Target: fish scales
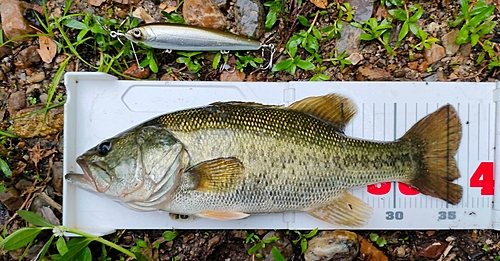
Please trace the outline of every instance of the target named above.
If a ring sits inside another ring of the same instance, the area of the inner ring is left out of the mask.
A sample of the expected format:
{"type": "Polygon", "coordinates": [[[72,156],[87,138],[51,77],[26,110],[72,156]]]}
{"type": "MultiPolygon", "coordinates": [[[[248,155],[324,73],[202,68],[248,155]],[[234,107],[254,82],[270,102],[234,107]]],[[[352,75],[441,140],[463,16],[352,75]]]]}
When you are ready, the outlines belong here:
{"type": "Polygon", "coordinates": [[[240,183],[235,183],[230,191],[222,192],[202,192],[192,189],[193,186],[186,175],[182,181],[173,201],[166,207],[173,212],[188,213],[196,213],[203,209],[230,210],[252,213],[278,212],[304,209],[325,204],[348,188],[388,180],[407,180],[415,166],[411,158],[416,157],[407,145],[401,142],[373,142],[349,138],[342,134],[337,126],[303,113],[281,108],[263,108],[241,104],[222,104],[209,107],[188,110],[170,114],[158,118],[160,123],[182,141],[190,155],[192,162],[201,162],[216,158],[235,157],[242,161],[245,169],[245,176],[240,183]]]}

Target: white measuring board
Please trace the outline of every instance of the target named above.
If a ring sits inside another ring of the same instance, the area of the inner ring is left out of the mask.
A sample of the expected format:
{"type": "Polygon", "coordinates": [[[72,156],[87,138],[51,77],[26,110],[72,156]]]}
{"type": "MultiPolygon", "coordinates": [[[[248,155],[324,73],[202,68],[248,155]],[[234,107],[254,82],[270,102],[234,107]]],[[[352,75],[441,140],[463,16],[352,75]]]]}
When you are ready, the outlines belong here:
{"type": "MultiPolygon", "coordinates": [[[[499,228],[500,218],[493,206],[494,191],[498,193],[500,186],[500,178],[494,179],[493,163],[495,156],[495,124],[499,124],[496,134],[500,136],[500,116],[496,116],[495,94],[500,101],[496,83],[388,82],[313,82],[265,83],[139,81],[123,81],[103,73],[66,73],[65,80],[68,97],[65,107],[64,150],[64,172],[83,173],[75,161],[77,156],[101,141],[153,117],[173,111],[201,106],[220,101],[249,101],[267,104],[288,104],[306,97],[335,93],[349,97],[357,106],[358,112],[346,129],[346,134],[351,137],[374,140],[391,141],[400,137],[415,123],[441,106],[449,103],[455,107],[462,122],[463,136],[456,158],[462,177],[456,182],[464,187],[464,197],[456,207],[438,199],[423,195],[403,184],[389,182],[354,189],[349,192],[367,202],[374,210],[371,218],[363,229],[444,229],[499,228]]],[[[63,215],[63,225],[79,229],[96,234],[105,234],[118,229],[261,229],[340,229],[303,213],[285,213],[252,215],[248,218],[240,220],[222,221],[201,218],[190,222],[182,222],[171,220],[167,212],[137,212],[126,208],[107,198],[90,193],[64,182],[63,215]]]]}

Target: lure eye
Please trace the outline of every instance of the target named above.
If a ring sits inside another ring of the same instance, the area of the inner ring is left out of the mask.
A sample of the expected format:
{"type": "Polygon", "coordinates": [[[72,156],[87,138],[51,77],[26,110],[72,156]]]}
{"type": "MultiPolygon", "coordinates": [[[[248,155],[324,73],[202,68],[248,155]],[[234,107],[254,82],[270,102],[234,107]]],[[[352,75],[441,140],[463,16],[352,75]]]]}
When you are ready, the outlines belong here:
{"type": "Polygon", "coordinates": [[[111,143],[107,141],[102,141],[97,147],[98,152],[100,156],[106,156],[111,150],[111,143]]]}
{"type": "Polygon", "coordinates": [[[136,29],[137,30],[133,30],[132,34],[134,38],[139,39],[143,38],[142,37],[142,32],[140,30],[136,29]]]}

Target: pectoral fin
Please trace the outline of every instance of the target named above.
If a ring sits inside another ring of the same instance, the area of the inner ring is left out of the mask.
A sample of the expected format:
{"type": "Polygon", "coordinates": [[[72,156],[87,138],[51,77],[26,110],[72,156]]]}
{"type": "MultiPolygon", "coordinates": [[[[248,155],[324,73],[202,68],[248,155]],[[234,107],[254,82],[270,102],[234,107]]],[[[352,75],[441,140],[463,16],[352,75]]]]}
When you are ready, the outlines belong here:
{"type": "Polygon", "coordinates": [[[197,216],[207,218],[222,220],[230,220],[241,219],[245,218],[249,216],[250,215],[245,213],[239,212],[222,212],[208,211],[206,212],[202,212],[198,214],[195,215],[197,216]]]}
{"type": "Polygon", "coordinates": [[[336,125],[343,131],[345,127],[352,119],[356,113],[356,107],[351,100],[343,96],[336,94],[329,94],[324,96],[311,97],[300,100],[292,104],[287,108],[297,111],[303,112],[314,116],[336,125]]]}
{"type": "Polygon", "coordinates": [[[206,192],[222,192],[226,191],[236,183],[240,182],[244,175],[244,167],[242,162],[236,158],[232,157],[227,158],[220,158],[208,161],[205,161],[195,165],[186,171],[192,176],[195,191],[196,190],[206,192]]]}
{"type": "Polygon", "coordinates": [[[314,217],[326,222],[336,224],[343,225],[351,227],[360,227],[366,224],[368,220],[372,213],[372,208],[368,204],[346,192],[342,194],[329,204],[321,207],[306,211],[308,213],[314,217]]]}

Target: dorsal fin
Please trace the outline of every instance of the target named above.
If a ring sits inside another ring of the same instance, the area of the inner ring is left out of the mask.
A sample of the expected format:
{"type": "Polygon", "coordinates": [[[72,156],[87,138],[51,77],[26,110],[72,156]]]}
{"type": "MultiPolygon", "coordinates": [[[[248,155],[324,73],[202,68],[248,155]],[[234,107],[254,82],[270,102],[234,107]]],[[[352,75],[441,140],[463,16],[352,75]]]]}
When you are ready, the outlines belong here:
{"type": "Polygon", "coordinates": [[[344,130],[345,126],[350,122],[356,113],[356,107],[351,100],[343,96],[336,94],[330,94],[322,96],[309,97],[293,103],[287,108],[309,114],[328,122],[335,124],[342,130],[344,130]]]}
{"type": "Polygon", "coordinates": [[[227,102],[214,102],[208,105],[211,105],[209,106],[225,105],[229,105],[246,106],[250,107],[275,108],[284,108],[284,106],[280,105],[265,105],[261,103],[254,102],[240,101],[229,101],[227,102]]]}

